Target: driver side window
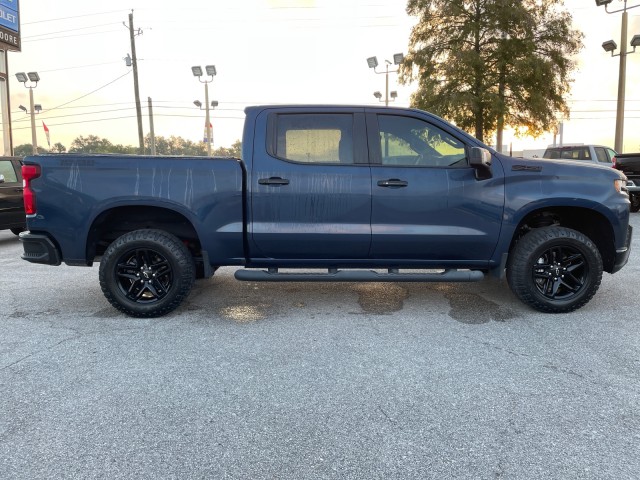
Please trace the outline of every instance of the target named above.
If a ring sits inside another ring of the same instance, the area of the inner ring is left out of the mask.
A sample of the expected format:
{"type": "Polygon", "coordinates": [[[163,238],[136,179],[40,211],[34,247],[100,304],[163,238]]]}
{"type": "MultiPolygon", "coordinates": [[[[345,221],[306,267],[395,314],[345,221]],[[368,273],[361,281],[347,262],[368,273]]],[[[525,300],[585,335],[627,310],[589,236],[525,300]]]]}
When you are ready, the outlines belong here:
{"type": "Polygon", "coordinates": [[[380,133],[380,142],[383,165],[396,166],[449,167],[458,167],[467,166],[466,152],[464,144],[447,133],[431,124],[416,118],[393,115],[383,115],[378,115],[378,122],[380,133]]]}

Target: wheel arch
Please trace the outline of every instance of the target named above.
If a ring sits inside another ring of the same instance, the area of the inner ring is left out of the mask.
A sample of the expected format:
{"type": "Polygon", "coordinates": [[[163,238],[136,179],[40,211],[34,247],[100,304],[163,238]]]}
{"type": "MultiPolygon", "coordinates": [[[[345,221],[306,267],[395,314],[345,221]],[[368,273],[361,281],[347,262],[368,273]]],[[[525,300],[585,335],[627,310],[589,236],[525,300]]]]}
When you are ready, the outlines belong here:
{"type": "Polygon", "coordinates": [[[192,222],[183,214],[167,207],[141,205],[129,206],[117,206],[101,212],[93,221],[88,232],[86,244],[86,254],[89,261],[104,254],[109,245],[116,239],[122,235],[129,232],[142,229],[153,229],[166,231],[180,239],[187,247],[193,256],[201,256],[201,243],[196,229],[192,222]]]}
{"type": "Polygon", "coordinates": [[[588,208],[574,207],[544,207],[529,212],[520,220],[515,229],[509,248],[509,253],[521,237],[533,229],[555,225],[570,228],[582,233],[593,241],[601,256],[604,271],[611,273],[614,267],[616,250],[614,230],[608,219],[601,213],[588,208]]]}

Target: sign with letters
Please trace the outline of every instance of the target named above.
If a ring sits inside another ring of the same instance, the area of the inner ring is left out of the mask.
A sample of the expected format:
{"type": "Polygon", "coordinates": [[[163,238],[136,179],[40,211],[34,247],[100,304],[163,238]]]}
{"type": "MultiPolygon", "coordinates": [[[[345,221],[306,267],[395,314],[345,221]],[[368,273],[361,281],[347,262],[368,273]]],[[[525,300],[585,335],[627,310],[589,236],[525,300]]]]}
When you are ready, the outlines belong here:
{"type": "Polygon", "coordinates": [[[0,0],[0,48],[7,48],[8,50],[21,51],[20,32],[19,5],[19,0],[0,0]]]}

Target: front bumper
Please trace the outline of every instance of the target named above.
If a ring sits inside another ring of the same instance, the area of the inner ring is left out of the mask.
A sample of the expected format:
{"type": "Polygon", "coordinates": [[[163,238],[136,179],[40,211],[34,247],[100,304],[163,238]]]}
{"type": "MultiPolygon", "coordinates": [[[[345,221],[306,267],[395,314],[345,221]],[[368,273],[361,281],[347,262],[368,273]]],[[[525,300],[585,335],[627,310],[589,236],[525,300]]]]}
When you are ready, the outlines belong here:
{"type": "Polygon", "coordinates": [[[625,247],[620,249],[616,250],[615,262],[611,273],[614,273],[618,271],[627,263],[630,253],[632,236],[633,228],[629,224],[628,229],[626,243],[625,247]]]}
{"type": "Polygon", "coordinates": [[[32,263],[44,264],[56,266],[61,265],[61,256],[57,246],[46,234],[36,234],[26,231],[19,234],[19,239],[23,244],[24,254],[20,256],[22,259],[32,263]]]}

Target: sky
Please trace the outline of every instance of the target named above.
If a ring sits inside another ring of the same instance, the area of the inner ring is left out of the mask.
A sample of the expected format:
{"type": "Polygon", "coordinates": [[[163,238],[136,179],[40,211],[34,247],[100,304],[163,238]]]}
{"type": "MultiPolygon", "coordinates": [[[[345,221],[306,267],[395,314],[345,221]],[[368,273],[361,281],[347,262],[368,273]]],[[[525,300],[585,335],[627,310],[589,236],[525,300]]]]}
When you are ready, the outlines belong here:
{"type": "MultiPolygon", "coordinates": [[[[144,133],[149,133],[148,98],[152,99],[155,136],[179,136],[194,141],[203,140],[205,112],[193,104],[194,99],[204,102],[204,85],[191,73],[191,66],[216,65],[217,74],[209,86],[209,98],[220,102],[212,112],[213,147],[229,146],[241,137],[246,105],[290,103],[381,105],[372,92],[385,90],[385,74],[376,75],[367,65],[366,57],[377,56],[381,66],[395,54],[408,51],[410,31],[417,20],[406,14],[406,0],[186,0],[178,3],[161,0],[113,0],[109,2],[20,0],[22,52],[9,52],[8,70],[14,146],[32,142],[29,118],[18,106],[29,107],[29,90],[14,77],[16,72],[38,71],[41,79],[34,91],[35,103],[43,106],[36,118],[38,145],[48,148],[41,122],[48,126],[52,145],[59,142],[68,148],[77,136],[96,135],[117,144],[137,146],[138,140],[132,69],[123,60],[131,51],[128,23],[132,10],[135,30],[141,33],[135,37],[144,133]]],[[[569,100],[572,118],[563,120],[563,143],[596,143],[613,147],[614,142],[619,60],[602,51],[601,43],[612,38],[620,45],[621,14],[608,14],[591,0],[565,0],[565,7],[572,13],[575,26],[586,34],[569,100]]],[[[640,151],[640,51],[627,57],[624,151],[640,151]]],[[[506,131],[504,141],[515,151],[543,149],[554,141],[552,133],[536,138],[517,138],[506,131]]],[[[407,107],[416,85],[398,85],[396,73],[390,73],[390,89],[399,92],[393,105],[407,107]]],[[[640,32],[640,8],[629,10],[629,39],[640,32]]],[[[622,0],[614,0],[610,7],[622,7],[622,0]]]]}

